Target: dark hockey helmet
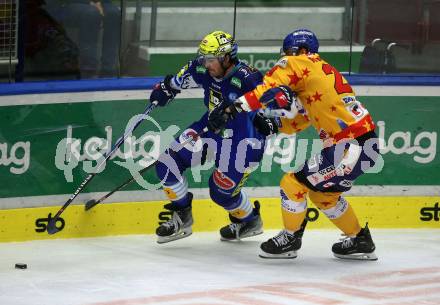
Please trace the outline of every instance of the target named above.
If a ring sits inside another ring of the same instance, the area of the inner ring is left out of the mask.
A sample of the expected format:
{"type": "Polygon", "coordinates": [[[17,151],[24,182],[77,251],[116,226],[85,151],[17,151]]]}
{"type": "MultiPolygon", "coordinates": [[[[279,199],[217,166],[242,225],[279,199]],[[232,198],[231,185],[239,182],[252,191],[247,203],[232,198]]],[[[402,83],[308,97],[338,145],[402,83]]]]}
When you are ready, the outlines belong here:
{"type": "Polygon", "coordinates": [[[290,54],[295,56],[300,48],[306,48],[309,53],[318,53],[319,45],[318,39],[315,34],[311,31],[307,29],[298,29],[289,34],[285,37],[283,42],[283,46],[281,50],[282,55],[290,54]]]}

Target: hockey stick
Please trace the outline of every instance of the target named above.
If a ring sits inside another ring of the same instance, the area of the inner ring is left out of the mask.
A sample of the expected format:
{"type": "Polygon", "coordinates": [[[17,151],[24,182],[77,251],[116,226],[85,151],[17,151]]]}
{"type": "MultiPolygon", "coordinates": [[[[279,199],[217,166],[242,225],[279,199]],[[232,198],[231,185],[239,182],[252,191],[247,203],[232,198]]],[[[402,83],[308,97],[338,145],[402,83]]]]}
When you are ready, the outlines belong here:
{"type": "Polygon", "coordinates": [[[60,216],[63,212],[94,177],[99,171],[99,170],[106,162],[116,151],[125,141],[128,136],[141,124],[152,110],[156,107],[158,103],[157,101],[153,101],[145,110],[138,121],[135,122],[132,127],[117,140],[110,152],[105,154],[105,158],[97,167],[95,173],[90,173],[66,202],[54,216],[54,217],[50,219],[47,226],[47,230],[48,234],[55,234],[60,230],[56,227],[56,223],[60,216]]]}
{"type": "MultiPolygon", "coordinates": [[[[136,178],[132,177],[105,195],[100,198],[101,199],[95,200],[93,199],[86,202],[85,207],[85,211],[89,210],[98,204],[110,197],[111,195],[120,190],[135,180],[135,179],[136,178]]],[[[177,152],[187,144],[196,138],[200,137],[201,136],[209,130],[206,126],[200,133],[191,136],[185,141],[181,143],[180,144],[177,150],[174,150],[177,152]]],[[[140,171],[139,173],[140,175],[152,167],[157,163],[157,159],[156,161],[140,171]]]]}

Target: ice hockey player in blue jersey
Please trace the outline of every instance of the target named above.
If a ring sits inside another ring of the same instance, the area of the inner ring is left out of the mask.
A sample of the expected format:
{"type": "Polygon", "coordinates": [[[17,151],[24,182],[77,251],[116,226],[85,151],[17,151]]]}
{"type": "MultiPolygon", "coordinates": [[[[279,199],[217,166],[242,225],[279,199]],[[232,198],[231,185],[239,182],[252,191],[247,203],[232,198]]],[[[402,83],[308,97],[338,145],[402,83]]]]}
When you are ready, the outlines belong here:
{"type": "Polygon", "coordinates": [[[209,180],[209,189],[211,199],[226,210],[232,223],[220,229],[221,240],[237,240],[262,233],[262,222],[259,211],[259,203],[255,202],[253,207],[242,188],[254,166],[258,165],[263,155],[266,136],[275,132],[276,125],[256,113],[242,113],[231,119],[226,128],[220,132],[216,127],[215,121],[208,124],[208,116],[213,112],[220,112],[233,103],[236,98],[253,89],[262,81],[261,73],[240,61],[237,56],[237,44],[231,35],[222,31],[215,31],[204,37],[200,44],[197,57],[182,68],[177,75],[169,75],[154,87],[149,101],[158,101],[159,106],[165,106],[183,89],[202,87],[204,91],[204,101],[207,111],[200,119],[188,126],[175,141],[181,144],[196,135],[202,133],[177,152],[170,149],[164,153],[169,155],[158,160],[172,160],[179,173],[170,171],[169,162],[157,162],[156,173],[163,183],[163,190],[171,202],[164,207],[172,212],[172,218],[157,228],[158,243],[163,243],[187,237],[192,233],[192,204],[193,194],[188,191],[188,183],[182,174],[185,170],[202,162],[200,156],[205,154],[208,149],[215,157],[215,168],[209,180]],[[202,134],[204,127],[208,127],[209,131],[202,134]]]}

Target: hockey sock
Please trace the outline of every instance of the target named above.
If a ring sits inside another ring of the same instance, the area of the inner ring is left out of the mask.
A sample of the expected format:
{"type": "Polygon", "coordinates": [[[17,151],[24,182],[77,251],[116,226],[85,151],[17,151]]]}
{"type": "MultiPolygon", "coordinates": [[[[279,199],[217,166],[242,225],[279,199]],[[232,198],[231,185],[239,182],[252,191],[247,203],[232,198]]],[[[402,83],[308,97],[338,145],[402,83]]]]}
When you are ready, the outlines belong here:
{"type": "Polygon", "coordinates": [[[164,185],[163,189],[165,193],[170,200],[172,202],[176,205],[180,207],[185,207],[189,205],[188,186],[188,182],[183,176],[182,180],[177,182],[178,183],[164,185]]]}
{"type": "Polygon", "coordinates": [[[239,195],[237,195],[236,203],[233,205],[225,208],[231,215],[232,216],[243,221],[248,221],[252,220],[255,216],[252,212],[253,208],[246,194],[242,190],[239,195]]]}
{"type": "Polygon", "coordinates": [[[356,236],[360,232],[361,228],[358,220],[351,205],[341,196],[340,196],[338,201],[336,205],[328,209],[320,209],[340,230],[344,232],[345,235],[350,236],[356,236]]]}
{"type": "Polygon", "coordinates": [[[281,188],[280,190],[281,200],[281,204],[282,216],[285,229],[289,232],[292,233],[300,229],[303,220],[307,212],[307,198],[308,189],[300,183],[292,173],[287,173],[289,174],[284,175],[280,183],[281,188]]]}

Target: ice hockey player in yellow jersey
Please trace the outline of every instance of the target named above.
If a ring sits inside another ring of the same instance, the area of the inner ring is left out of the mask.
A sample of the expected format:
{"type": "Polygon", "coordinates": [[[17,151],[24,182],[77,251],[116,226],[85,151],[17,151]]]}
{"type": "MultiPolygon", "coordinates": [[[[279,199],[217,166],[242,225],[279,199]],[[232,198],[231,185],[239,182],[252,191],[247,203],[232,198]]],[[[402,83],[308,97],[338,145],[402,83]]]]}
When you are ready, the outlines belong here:
{"type": "Polygon", "coordinates": [[[378,147],[378,138],[374,131],[375,125],[367,109],[358,101],[352,88],[341,74],[332,66],[321,58],[318,53],[319,43],[314,33],[306,29],[300,29],[291,33],[284,39],[282,51],[284,55],[265,76],[263,83],[236,100],[236,108],[226,111],[253,111],[259,109],[280,109],[288,109],[290,114],[282,118],[279,130],[285,133],[296,133],[310,125],[314,127],[323,142],[323,149],[293,173],[286,173],[280,183],[280,190],[284,228],[278,235],[261,244],[261,258],[295,258],[301,245],[301,240],[306,223],[307,201],[311,201],[347,236],[343,240],[334,244],[332,250],[335,256],[339,258],[370,260],[376,260],[375,247],[367,225],[362,229],[353,209],[342,194],[350,189],[355,179],[371,168],[380,157],[378,147]]]}

